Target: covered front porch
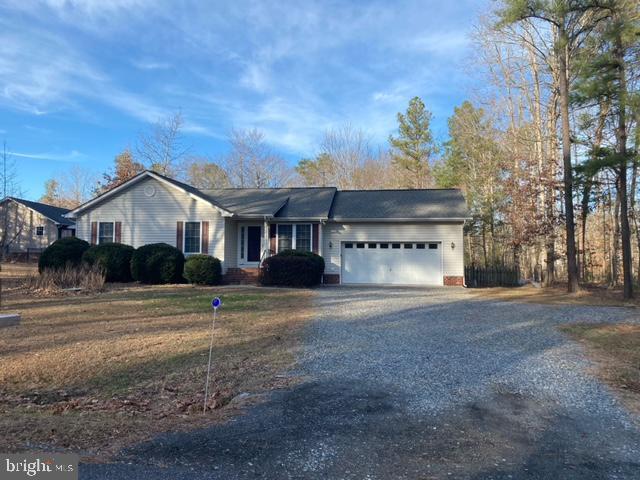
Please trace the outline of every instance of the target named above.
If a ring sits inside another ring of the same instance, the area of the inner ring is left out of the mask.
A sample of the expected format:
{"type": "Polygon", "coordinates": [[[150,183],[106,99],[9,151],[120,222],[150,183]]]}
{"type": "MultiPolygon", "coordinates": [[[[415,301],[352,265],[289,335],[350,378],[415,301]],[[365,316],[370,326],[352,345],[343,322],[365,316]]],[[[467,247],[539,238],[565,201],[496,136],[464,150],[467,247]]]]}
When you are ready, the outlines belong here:
{"type": "Polygon", "coordinates": [[[284,221],[272,218],[226,218],[225,223],[225,271],[227,279],[230,283],[247,283],[257,277],[258,270],[262,262],[267,258],[283,250],[294,249],[313,252],[322,256],[322,230],[323,226],[321,221],[284,221]]]}

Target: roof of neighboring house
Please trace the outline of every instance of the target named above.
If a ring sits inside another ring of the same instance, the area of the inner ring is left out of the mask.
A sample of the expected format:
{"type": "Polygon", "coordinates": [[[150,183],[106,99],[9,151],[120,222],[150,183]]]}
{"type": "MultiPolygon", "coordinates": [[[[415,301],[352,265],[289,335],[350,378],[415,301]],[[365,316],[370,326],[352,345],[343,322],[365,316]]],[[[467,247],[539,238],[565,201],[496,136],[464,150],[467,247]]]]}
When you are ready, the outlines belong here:
{"type": "Polygon", "coordinates": [[[43,203],[31,201],[14,197],[8,197],[4,200],[12,200],[25,206],[47,218],[57,224],[64,226],[73,226],[76,222],[63,216],[70,211],[69,209],[58,207],[43,203]]]}
{"type": "Polygon", "coordinates": [[[456,189],[423,189],[419,190],[381,190],[337,191],[331,213],[332,220],[354,220],[358,219],[367,220],[381,219],[398,220],[420,220],[427,219],[458,220],[465,219],[469,216],[465,200],[460,190],[456,189]]]}
{"type": "Polygon", "coordinates": [[[289,188],[239,189],[235,188],[208,190],[202,190],[208,197],[216,200],[228,210],[240,216],[272,217],[286,219],[298,219],[302,218],[327,219],[329,214],[336,189],[332,187],[310,187],[306,188],[289,188]]]}

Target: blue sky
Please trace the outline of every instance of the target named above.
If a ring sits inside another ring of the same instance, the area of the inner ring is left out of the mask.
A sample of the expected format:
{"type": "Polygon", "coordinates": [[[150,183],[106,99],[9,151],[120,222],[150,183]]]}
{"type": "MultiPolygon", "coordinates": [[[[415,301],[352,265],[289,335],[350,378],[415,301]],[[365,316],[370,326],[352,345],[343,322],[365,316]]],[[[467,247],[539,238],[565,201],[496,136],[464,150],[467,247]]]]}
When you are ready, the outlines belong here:
{"type": "Polygon", "coordinates": [[[405,109],[410,98],[419,95],[434,114],[434,132],[440,139],[446,135],[446,120],[455,106],[470,96],[477,80],[468,66],[473,58],[469,35],[480,12],[491,7],[490,0],[424,1],[230,1],[226,2],[126,0],[4,0],[0,6],[0,139],[5,139],[17,163],[22,189],[27,198],[39,198],[45,180],[78,164],[97,173],[110,169],[114,156],[134,141],[149,124],[180,110],[184,116],[186,138],[194,153],[216,157],[227,150],[226,136],[231,128],[259,128],[273,148],[294,164],[300,158],[315,155],[324,130],[348,124],[368,132],[374,145],[383,145],[396,126],[395,113],[405,109]]]}

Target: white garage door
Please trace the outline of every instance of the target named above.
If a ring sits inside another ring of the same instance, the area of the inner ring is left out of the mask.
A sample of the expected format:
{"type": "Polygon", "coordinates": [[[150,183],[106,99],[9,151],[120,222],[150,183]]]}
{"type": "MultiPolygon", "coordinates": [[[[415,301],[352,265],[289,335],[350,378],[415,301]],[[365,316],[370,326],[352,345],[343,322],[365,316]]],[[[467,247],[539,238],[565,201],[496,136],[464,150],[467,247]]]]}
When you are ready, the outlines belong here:
{"type": "Polygon", "coordinates": [[[342,242],[342,283],[361,284],[435,285],[443,285],[442,262],[442,248],[441,243],[435,242],[418,243],[414,242],[342,242]]]}

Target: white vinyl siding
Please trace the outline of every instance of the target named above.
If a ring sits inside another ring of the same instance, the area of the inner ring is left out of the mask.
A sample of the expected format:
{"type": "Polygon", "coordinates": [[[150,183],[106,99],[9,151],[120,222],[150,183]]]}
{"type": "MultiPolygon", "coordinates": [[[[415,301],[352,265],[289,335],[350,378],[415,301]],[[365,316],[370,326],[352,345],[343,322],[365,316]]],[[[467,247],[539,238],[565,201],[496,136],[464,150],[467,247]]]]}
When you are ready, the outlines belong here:
{"type": "Polygon", "coordinates": [[[238,264],[237,259],[238,245],[237,247],[238,240],[237,236],[238,229],[236,221],[230,218],[224,218],[225,237],[224,252],[225,264],[226,268],[236,268],[238,264]]]}
{"type": "Polygon", "coordinates": [[[463,249],[463,224],[426,223],[347,223],[328,222],[323,228],[323,254],[326,263],[325,274],[341,274],[341,242],[389,242],[388,248],[392,248],[392,244],[410,242],[428,244],[437,242],[441,244],[442,252],[443,276],[464,276],[463,249]],[[455,243],[455,248],[451,248],[451,243],[455,243]]]}
{"type": "Polygon", "coordinates": [[[95,206],[81,213],[77,218],[76,233],[79,238],[90,241],[91,235],[91,222],[110,221],[122,221],[121,242],[136,248],[146,244],[163,242],[175,246],[177,233],[177,222],[193,222],[209,221],[209,249],[206,253],[220,259],[225,269],[225,220],[216,208],[179,190],[152,178],[145,178],[95,206]],[[145,186],[155,186],[155,194],[151,197],[145,195],[145,186]]]}

